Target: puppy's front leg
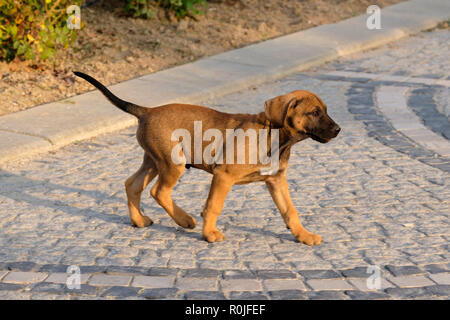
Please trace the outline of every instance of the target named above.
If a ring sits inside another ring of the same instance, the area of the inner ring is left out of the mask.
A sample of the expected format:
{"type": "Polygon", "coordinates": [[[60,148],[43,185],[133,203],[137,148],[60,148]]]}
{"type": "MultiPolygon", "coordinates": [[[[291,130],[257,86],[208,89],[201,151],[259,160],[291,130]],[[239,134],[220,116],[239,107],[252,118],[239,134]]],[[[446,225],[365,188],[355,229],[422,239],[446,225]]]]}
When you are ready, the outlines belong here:
{"type": "Polygon", "coordinates": [[[274,176],[272,176],[266,180],[266,185],[285,222],[288,228],[289,228],[296,239],[301,242],[311,246],[320,244],[322,240],[320,236],[307,231],[302,225],[299,218],[298,213],[293,204],[289,192],[288,183],[286,177],[286,171],[283,171],[274,176]]]}
{"type": "Polygon", "coordinates": [[[233,185],[232,179],[223,173],[215,173],[213,177],[207,201],[204,209],[202,213],[202,216],[204,220],[203,229],[203,236],[206,241],[211,242],[219,242],[225,239],[222,233],[216,229],[216,223],[219,216],[222,210],[225,199],[228,193],[231,189],[233,185]]]}

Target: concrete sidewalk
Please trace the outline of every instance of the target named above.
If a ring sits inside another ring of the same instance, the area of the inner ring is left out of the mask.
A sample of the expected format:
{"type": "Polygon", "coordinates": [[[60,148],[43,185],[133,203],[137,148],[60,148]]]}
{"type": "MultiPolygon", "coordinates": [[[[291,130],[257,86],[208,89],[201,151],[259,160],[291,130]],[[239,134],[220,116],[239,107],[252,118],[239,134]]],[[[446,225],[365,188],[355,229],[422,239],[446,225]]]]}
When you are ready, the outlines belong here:
{"type": "MultiPolygon", "coordinates": [[[[366,25],[367,16],[363,15],[345,20],[335,24],[324,25],[207,58],[177,67],[124,82],[110,87],[113,92],[122,98],[142,105],[151,106],[174,102],[193,103],[218,96],[282,77],[334,59],[340,56],[376,47],[435,26],[439,22],[450,18],[450,2],[446,0],[411,0],[383,9],[381,15],[382,30],[367,30],[366,25]]],[[[52,150],[79,140],[128,127],[136,123],[136,119],[113,107],[97,90],[61,101],[43,105],[20,112],[0,117],[0,163],[30,156],[37,153],[52,150]]]]}

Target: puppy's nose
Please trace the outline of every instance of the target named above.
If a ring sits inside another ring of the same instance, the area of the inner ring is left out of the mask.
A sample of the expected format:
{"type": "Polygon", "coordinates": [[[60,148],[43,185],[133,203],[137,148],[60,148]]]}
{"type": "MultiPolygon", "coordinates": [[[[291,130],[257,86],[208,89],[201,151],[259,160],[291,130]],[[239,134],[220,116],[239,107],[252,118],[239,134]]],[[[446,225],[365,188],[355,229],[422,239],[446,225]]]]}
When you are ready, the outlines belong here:
{"type": "Polygon", "coordinates": [[[338,135],[341,130],[340,126],[336,125],[334,128],[335,134],[338,135]]]}

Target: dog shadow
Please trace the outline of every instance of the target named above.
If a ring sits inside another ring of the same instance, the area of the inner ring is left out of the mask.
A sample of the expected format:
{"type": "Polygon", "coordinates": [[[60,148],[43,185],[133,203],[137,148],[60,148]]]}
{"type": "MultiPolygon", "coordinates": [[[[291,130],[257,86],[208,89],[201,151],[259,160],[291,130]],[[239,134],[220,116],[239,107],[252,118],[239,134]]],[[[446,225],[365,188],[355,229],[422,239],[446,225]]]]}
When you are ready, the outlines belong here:
{"type": "Polygon", "coordinates": [[[201,230],[197,225],[195,229],[187,230],[175,224],[176,223],[172,221],[168,222],[172,225],[168,225],[165,223],[161,223],[161,221],[155,221],[152,225],[148,227],[148,228],[154,232],[156,232],[166,234],[176,234],[177,238],[189,238],[197,241],[199,240],[203,240],[202,234],[197,230],[201,230]]]}
{"type": "Polygon", "coordinates": [[[124,224],[123,215],[107,214],[99,210],[94,210],[91,208],[81,208],[73,206],[68,202],[64,200],[64,194],[58,199],[46,199],[30,194],[28,190],[37,186],[46,193],[57,190],[69,193],[77,193],[81,196],[88,197],[94,200],[100,206],[105,199],[112,200],[116,200],[122,204],[124,199],[97,190],[87,190],[71,186],[55,184],[49,181],[32,179],[6,171],[0,169],[0,196],[19,202],[23,202],[35,207],[46,207],[55,210],[55,209],[71,215],[76,215],[84,217],[95,217],[109,223],[113,223],[124,224]]]}
{"type": "MultiPolygon", "coordinates": [[[[117,201],[117,206],[119,207],[126,203],[126,198],[119,197],[97,190],[87,190],[71,186],[56,184],[46,180],[42,180],[32,179],[0,169],[0,196],[7,198],[20,203],[26,203],[33,207],[44,207],[52,210],[57,210],[69,215],[74,215],[86,218],[98,218],[107,223],[130,226],[127,210],[122,213],[106,213],[107,209],[81,208],[72,205],[67,201],[64,200],[64,194],[58,199],[45,199],[29,193],[30,188],[39,187],[45,194],[54,191],[61,191],[69,193],[77,193],[81,196],[87,197],[93,199],[101,207],[103,201],[108,200],[117,201]]],[[[157,215],[164,217],[159,219],[150,228],[158,232],[176,233],[181,236],[192,238],[197,240],[203,237],[197,232],[188,231],[178,226],[167,217],[170,222],[166,222],[166,218],[162,213],[157,215]]],[[[153,211],[151,208],[143,208],[143,215],[148,210],[153,211]]]]}
{"type": "MultiPolygon", "coordinates": [[[[297,241],[293,236],[291,233],[278,233],[260,228],[256,227],[240,226],[233,226],[226,228],[228,229],[232,228],[232,229],[241,231],[245,234],[254,234],[262,237],[263,238],[271,237],[272,238],[281,240],[285,242],[297,242],[297,241]]],[[[226,235],[226,229],[225,230],[224,234],[226,235]]]]}
{"type": "MultiPolygon", "coordinates": [[[[118,201],[117,205],[121,206],[127,199],[120,197],[97,190],[87,190],[71,186],[56,184],[46,180],[42,180],[32,179],[0,169],[0,196],[19,202],[26,203],[33,207],[45,207],[54,210],[61,211],[69,215],[76,215],[85,218],[90,218],[94,217],[102,220],[107,223],[112,223],[120,225],[130,225],[127,212],[123,214],[111,213],[105,213],[105,209],[101,210],[96,210],[90,207],[86,208],[81,208],[71,205],[68,201],[64,201],[64,196],[57,200],[53,199],[45,199],[31,194],[27,191],[32,187],[38,186],[46,193],[57,190],[69,193],[77,193],[82,196],[88,197],[94,200],[101,207],[103,201],[108,200],[118,201]]],[[[158,218],[158,214],[155,222],[150,228],[157,232],[176,233],[177,236],[191,238],[197,240],[203,240],[198,224],[195,230],[186,230],[178,226],[167,217],[158,218]],[[167,218],[171,222],[166,222],[167,218]]],[[[228,229],[240,230],[246,233],[277,238],[287,241],[296,241],[291,235],[286,233],[278,233],[260,228],[255,227],[237,226],[229,226],[227,222],[224,232],[228,229]]],[[[149,208],[143,208],[143,214],[147,211],[153,209],[149,208]]],[[[194,216],[199,222],[200,217],[194,216]]]]}

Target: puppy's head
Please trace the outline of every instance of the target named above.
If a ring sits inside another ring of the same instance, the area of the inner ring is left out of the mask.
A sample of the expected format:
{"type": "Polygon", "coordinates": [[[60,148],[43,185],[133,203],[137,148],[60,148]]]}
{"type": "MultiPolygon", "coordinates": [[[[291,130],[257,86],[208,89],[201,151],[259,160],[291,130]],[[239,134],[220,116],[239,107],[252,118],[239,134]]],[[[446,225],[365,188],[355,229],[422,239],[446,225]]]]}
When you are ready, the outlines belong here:
{"type": "Polygon", "coordinates": [[[295,136],[306,135],[319,142],[324,143],[328,142],[333,138],[337,136],[341,129],[327,114],[327,107],[318,96],[308,91],[302,90],[298,90],[290,93],[276,97],[265,102],[265,115],[277,128],[285,128],[290,132],[291,136],[295,136]]]}

